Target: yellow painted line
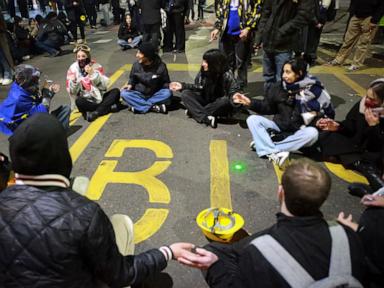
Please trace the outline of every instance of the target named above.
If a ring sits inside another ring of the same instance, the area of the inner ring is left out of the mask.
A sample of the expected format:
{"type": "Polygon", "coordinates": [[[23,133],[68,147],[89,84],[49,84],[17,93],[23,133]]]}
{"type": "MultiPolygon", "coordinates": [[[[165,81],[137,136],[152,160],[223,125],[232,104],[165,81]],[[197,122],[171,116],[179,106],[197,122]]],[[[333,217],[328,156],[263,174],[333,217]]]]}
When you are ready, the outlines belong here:
{"type": "Polygon", "coordinates": [[[273,166],[277,179],[279,186],[281,183],[282,176],[283,174],[284,172],[285,171],[278,166],[279,165],[273,164],[273,166]]]}
{"type": "Polygon", "coordinates": [[[211,207],[216,207],[232,209],[230,187],[229,166],[227,152],[227,146],[226,141],[222,140],[212,140],[210,143],[210,170],[211,176],[210,195],[211,207]]]}
{"type": "Polygon", "coordinates": [[[336,56],[336,52],[332,51],[330,51],[326,49],[320,47],[319,46],[317,50],[320,52],[329,56],[334,57],[336,56]]]}
{"type": "Polygon", "coordinates": [[[115,139],[106,153],[104,157],[122,157],[123,154],[126,148],[141,148],[148,149],[154,152],[157,158],[173,158],[173,154],[172,149],[168,145],[161,141],[155,140],[148,140],[136,139],[132,140],[124,139],[115,139]]]}
{"type": "MultiPolygon", "coordinates": [[[[72,158],[72,162],[75,163],[79,157],[93,139],[97,134],[109,118],[111,114],[109,114],[102,117],[100,117],[90,124],[88,127],[73,144],[70,148],[70,153],[72,158]]],[[[108,88],[115,83],[118,78],[127,71],[123,68],[119,68],[113,75],[111,75],[109,84],[108,88]]],[[[70,125],[74,125],[77,120],[72,120],[70,125]]],[[[74,112],[73,115],[69,116],[73,119],[76,117],[74,112]]]]}
{"type": "Polygon", "coordinates": [[[92,200],[99,200],[108,184],[112,183],[129,184],[133,184],[141,186],[146,189],[150,203],[158,203],[169,204],[171,197],[167,186],[160,180],[155,177],[166,171],[171,164],[171,161],[155,161],[152,166],[142,171],[130,172],[120,172],[114,171],[119,161],[111,160],[102,160],[92,177],[86,196],[92,200]]]}
{"type": "Polygon", "coordinates": [[[355,91],[361,96],[364,96],[366,93],[366,89],[361,86],[343,73],[334,73],[335,76],[344,83],[355,91]]]}
{"type": "Polygon", "coordinates": [[[324,163],[328,170],[332,172],[335,175],[345,181],[352,183],[356,182],[365,184],[369,185],[367,179],[363,176],[352,170],[345,169],[342,165],[328,162],[324,162],[324,163]]]}
{"type": "Polygon", "coordinates": [[[161,227],[165,221],[169,213],[168,209],[156,209],[150,208],[145,211],[145,213],[134,225],[134,239],[135,245],[147,239],[155,234],[161,227]]]}

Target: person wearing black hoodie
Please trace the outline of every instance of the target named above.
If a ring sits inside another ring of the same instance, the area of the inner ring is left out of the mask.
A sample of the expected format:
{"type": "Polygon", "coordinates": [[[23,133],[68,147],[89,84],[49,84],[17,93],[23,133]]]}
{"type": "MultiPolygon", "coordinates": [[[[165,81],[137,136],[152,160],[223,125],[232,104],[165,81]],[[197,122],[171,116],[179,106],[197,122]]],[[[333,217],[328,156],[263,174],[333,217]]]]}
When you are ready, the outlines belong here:
{"type": "Polygon", "coordinates": [[[137,30],[133,22],[132,21],[131,15],[128,13],[125,18],[125,22],[121,23],[119,28],[118,35],[118,39],[117,43],[122,47],[122,50],[128,50],[126,49],[136,48],[141,41],[142,37],[137,30]]]}
{"type": "Polygon", "coordinates": [[[194,245],[190,243],[175,243],[171,245],[149,250],[140,254],[123,256],[119,251],[113,227],[108,217],[98,204],[71,190],[69,178],[72,168],[72,163],[65,131],[55,118],[47,114],[40,113],[24,121],[9,140],[9,149],[16,181],[15,185],[9,187],[0,193],[0,251],[1,255],[0,268],[0,287],[54,287],[58,288],[77,287],[89,288],[100,287],[102,283],[110,287],[124,287],[138,284],[147,278],[157,274],[166,267],[168,261],[190,255],[194,245]]]}
{"type": "Polygon", "coordinates": [[[184,22],[185,12],[188,6],[188,0],[167,0],[166,7],[167,19],[167,23],[166,30],[164,36],[164,45],[163,52],[169,52],[173,51],[177,53],[185,53],[185,31],[184,22]],[[175,46],[174,43],[173,38],[175,38],[175,46]]]}
{"type": "Polygon", "coordinates": [[[128,105],[132,112],[145,113],[151,110],[151,111],[165,114],[167,110],[166,106],[170,101],[172,93],[169,87],[170,80],[166,64],[161,59],[156,53],[156,49],[150,42],[143,42],[139,47],[136,55],[137,61],[133,64],[127,84],[122,89],[121,96],[128,105]]]}

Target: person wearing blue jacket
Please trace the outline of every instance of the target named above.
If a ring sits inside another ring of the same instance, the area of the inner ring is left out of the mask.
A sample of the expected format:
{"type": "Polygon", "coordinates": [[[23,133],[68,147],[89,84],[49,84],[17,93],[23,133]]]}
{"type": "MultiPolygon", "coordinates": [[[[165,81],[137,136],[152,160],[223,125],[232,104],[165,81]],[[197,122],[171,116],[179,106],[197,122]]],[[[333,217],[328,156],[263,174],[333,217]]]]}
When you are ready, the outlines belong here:
{"type": "MultiPolygon", "coordinates": [[[[0,104],[0,132],[1,132],[7,135],[12,135],[14,131],[25,119],[34,114],[39,113],[49,113],[50,102],[54,95],[56,93],[60,90],[60,86],[57,84],[53,84],[49,85],[45,82],[43,90],[39,91],[39,87],[40,71],[36,68],[30,65],[23,64],[16,67],[15,80],[10,89],[6,99],[0,104]]],[[[70,109],[69,105],[64,105],[51,112],[62,124],[64,128],[68,128],[69,122],[70,109]]]]}

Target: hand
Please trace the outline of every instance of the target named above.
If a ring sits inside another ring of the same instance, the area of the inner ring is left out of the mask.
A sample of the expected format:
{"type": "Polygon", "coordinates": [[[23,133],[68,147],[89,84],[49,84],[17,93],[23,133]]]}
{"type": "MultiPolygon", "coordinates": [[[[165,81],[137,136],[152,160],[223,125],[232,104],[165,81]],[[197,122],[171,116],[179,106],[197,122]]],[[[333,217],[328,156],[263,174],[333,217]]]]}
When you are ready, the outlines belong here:
{"type": "Polygon", "coordinates": [[[384,207],[384,198],[383,196],[373,195],[366,195],[361,199],[361,203],[366,206],[373,206],[384,207]]]}
{"type": "Polygon", "coordinates": [[[247,40],[249,31],[249,29],[245,29],[241,30],[241,31],[239,36],[242,41],[243,41],[247,40]]]}
{"type": "MultiPolygon", "coordinates": [[[[178,256],[180,257],[175,257],[178,261],[178,262],[193,268],[197,268],[206,270],[207,269],[218,260],[218,257],[213,253],[205,249],[201,248],[195,248],[194,244],[190,244],[188,245],[192,245],[189,250],[184,248],[183,252],[178,256]]],[[[180,244],[186,244],[188,243],[177,243],[180,244]]],[[[172,245],[171,244],[171,248],[174,252],[172,245]]],[[[175,251],[174,254],[175,256],[175,251]]]]}
{"type": "Polygon", "coordinates": [[[209,41],[211,42],[215,40],[217,40],[219,32],[219,31],[218,29],[214,29],[211,33],[210,35],[210,39],[209,41]]]}
{"type": "Polygon", "coordinates": [[[179,82],[171,82],[169,85],[169,89],[174,92],[179,91],[182,89],[182,84],[179,82]]]}
{"type": "Polygon", "coordinates": [[[60,85],[58,84],[52,84],[51,86],[50,84],[49,90],[54,93],[56,94],[57,93],[60,91],[60,85]]]}
{"type": "Polygon", "coordinates": [[[324,131],[336,131],[339,129],[340,125],[340,124],[332,119],[328,118],[320,118],[316,123],[316,127],[324,131]]]}
{"type": "Polygon", "coordinates": [[[321,29],[323,26],[323,24],[319,23],[317,23],[315,27],[318,29],[321,29]]]}
{"type": "Polygon", "coordinates": [[[235,93],[232,98],[234,103],[241,104],[246,106],[250,106],[251,102],[251,100],[243,94],[239,93],[235,93]]]}
{"type": "Polygon", "coordinates": [[[89,75],[93,75],[94,71],[94,70],[91,64],[89,64],[84,67],[85,72],[89,75]]]}
{"type": "Polygon", "coordinates": [[[132,89],[132,85],[128,84],[126,84],[121,88],[121,92],[123,90],[131,90],[132,89]]]}
{"type": "Polygon", "coordinates": [[[380,122],[380,120],[379,115],[374,114],[370,108],[367,108],[364,113],[366,122],[367,122],[369,126],[375,126],[379,124],[380,122]]]}
{"type": "Polygon", "coordinates": [[[353,223],[352,216],[350,213],[346,218],[344,212],[340,212],[338,216],[337,221],[342,224],[349,227],[355,231],[357,231],[358,227],[358,224],[354,222],[353,223]]]}

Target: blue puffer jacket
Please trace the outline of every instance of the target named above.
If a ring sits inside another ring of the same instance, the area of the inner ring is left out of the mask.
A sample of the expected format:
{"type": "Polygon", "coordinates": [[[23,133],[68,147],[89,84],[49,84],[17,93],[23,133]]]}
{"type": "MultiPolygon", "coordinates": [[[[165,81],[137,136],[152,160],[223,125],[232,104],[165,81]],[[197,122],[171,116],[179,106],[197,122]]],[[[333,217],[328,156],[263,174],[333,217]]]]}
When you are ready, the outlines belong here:
{"type": "Polygon", "coordinates": [[[15,82],[11,86],[7,97],[0,105],[0,132],[1,132],[7,135],[12,135],[13,132],[22,121],[28,117],[34,114],[39,112],[46,113],[48,112],[47,107],[41,104],[41,100],[38,96],[34,96],[30,93],[25,90],[15,82]]]}

